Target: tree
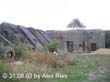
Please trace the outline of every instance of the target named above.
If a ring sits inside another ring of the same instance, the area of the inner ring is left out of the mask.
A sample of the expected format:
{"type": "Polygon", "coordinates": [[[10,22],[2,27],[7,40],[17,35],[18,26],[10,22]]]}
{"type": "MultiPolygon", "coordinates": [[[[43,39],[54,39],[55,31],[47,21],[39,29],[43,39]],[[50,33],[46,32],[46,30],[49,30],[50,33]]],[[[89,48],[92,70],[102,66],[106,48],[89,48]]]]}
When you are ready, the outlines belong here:
{"type": "Polygon", "coordinates": [[[74,28],[85,28],[85,25],[82,24],[79,20],[80,19],[73,19],[67,26],[67,27],[74,28]]]}

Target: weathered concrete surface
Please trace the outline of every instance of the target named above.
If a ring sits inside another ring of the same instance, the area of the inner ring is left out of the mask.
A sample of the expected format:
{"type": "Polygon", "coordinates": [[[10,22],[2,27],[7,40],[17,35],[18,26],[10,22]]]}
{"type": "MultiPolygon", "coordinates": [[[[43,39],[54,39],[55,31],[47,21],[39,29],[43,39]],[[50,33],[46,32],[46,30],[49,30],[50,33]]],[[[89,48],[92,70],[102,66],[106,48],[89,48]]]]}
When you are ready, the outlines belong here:
{"type": "Polygon", "coordinates": [[[5,46],[15,46],[13,44],[2,35],[0,33],[0,43],[1,41],[4,45],[5,46]]]}
{"type": "Polygon", "coordinates": [[[0,24],[0,39],[5,40],[3,41],[6,45],[11,44],[22,42],[22,43],[25,42],[28,46],[29,47],[32,49],[37,50],[41,48],[51,42],[51,39],[47,36],[45,32],[41,30],[38,30],[31,28],[26,27],[19,25],[12,24],[4,22],[0,24]]]}
{"type": "Polygon", "coordinates": [[[20,26],[18,27],[22,30],[22,34],[24,34],[24,35],[29,41],[33,46],[33,47],[38,49],[41,48],[42,48],[42,46],[35,36],[26,28],[22,26],[20,26]]]}
{"type": "Polygon", "coordinates": [[[47,34],[53,39],[57,39],[61,40],[61,48],[66,51],[68,51],[68,47],[68,42],[70,42],[70,46],[69,48],[72,48],[72,51],[75,52],[80,51],[78,52],[82,51],[86,52],[93,51],[100,48],[105,48],[105,31],[101,30],[75,30],[61,31],[56,31],[52,30],[54,31],[47,31],[47,34]]]}
{"type": "Polygon", "coordinates": [[[15,46],[8,40],[3,36],[0,34],[0,55],[2,55],[2,56],[6,54],[10,57],[13,57],[11,56],[15,53],[13,52],[14,50],[13,46],[15,46]]]}
{"type": "Polygon", "coordinates": [[[46,44],[50,43],[52,41],[50,39],[45,32],[37,29],[38,30],[36,30],[32,28],[28,28],[29,30],[37,39],[42,45],[43,46],[46,44]]]}
{"type": "Polygon", "coordinates": [[[8,45],[21,42],[23,43],[24,41],[28,46],[28,47],[32,49],[37,50],[48,44],[52,42],[52,39],[59,39],[61,41],[60,46],[61,44],[61,49],[67,51],[68,45],[66,44],[70,41],[73,42],[72,46],[69,42],[69,48],[73,48],[73,51],[83,50],[84,51],[92,51],[100,48],[104,48],[108,46],[110,49],[109,42],[110,42],[109,40],[110,36],[109,38],[110,31],[96,30],[77,30],[61,31],[47,31],[45,32],[41,30],[32,28],[33,27],[26,27],[19,25],[12,24],[4,22],[0,24],[0,39],[2,39],[5,44],[8,45]],[[93,44],[93,45],[91,48],[91,44],[93,44]],[[94,49],[92,49],[93,46],[94,49]],[[97,48],[94,48],[95,47],[97,48]]]}

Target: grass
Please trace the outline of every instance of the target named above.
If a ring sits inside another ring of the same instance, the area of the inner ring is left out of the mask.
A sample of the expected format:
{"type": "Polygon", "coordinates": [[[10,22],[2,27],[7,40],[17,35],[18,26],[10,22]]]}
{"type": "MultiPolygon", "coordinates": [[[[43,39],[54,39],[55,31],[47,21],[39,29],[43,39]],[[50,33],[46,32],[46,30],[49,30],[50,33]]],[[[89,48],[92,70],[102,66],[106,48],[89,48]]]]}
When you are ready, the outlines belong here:
{"type": "MultiPolygon", "coordinates": [[[[46,53],[42,53],[39,52],[35,53],[31,53],[31,57],[29,54],[27,57],[24,57],[27,59],[23,60],[23,63],[25,64],[19,65],[12,64],[12,60],[11,62],[3,62],[1,59],[1,62],[5,67],[6,70],[8,67],[8,72],[19,73],[27,73],[25,72],[34,73],[41,73],[39,74],[46,73],[55,75],[55,73],[67,74],[67,78],[51,78],[33,79],[23,79],[17,80],[19,79],[14,79],[14,81],[12,81],[8,79],[10,81],[6,81],[2,79],[0,79],[0,82],[82,82],[86,81],[93,82],[110,82],[110,56],[108,55],[88,55],[72,54],[56,56],[50,53],[44,54],[46,53]]],[[[3,70],[3,67],[1,67],[0,70],[3,70]]]]}

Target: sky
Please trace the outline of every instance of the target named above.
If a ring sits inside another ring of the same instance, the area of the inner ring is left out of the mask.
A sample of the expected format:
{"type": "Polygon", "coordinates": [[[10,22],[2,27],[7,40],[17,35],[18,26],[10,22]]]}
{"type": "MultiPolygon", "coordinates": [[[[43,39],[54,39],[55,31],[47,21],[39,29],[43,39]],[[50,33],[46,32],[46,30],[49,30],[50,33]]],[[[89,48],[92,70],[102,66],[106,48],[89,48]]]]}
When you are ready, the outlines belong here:
{"type": "Polygon", "coordinates": [[[48,30],[67,30],[67,26],[72,20],[77,18],[85,25],[87,29],[107,29],[105,30],[109,29],[110,31],[110,0],[0,0],[0,23],[5,22],[13,23],[14,24],[23,25],[27,27],[32,27],[37,29],[48,30]]]}

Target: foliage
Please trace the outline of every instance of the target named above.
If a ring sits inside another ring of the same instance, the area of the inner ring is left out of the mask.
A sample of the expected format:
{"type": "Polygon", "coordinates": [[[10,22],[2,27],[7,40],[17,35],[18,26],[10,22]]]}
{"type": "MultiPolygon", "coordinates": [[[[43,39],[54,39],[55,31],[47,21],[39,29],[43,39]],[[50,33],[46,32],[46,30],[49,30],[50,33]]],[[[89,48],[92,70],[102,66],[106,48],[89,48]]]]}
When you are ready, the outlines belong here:
{"type": "Polygon", "coordinates": [[[3,42],[0,42],[0,58],[3,58],[3,54],[2,51],[3,53],[2,49],[4,48],[4,46],[3,42]]]}
{"type": "Polygon", "coordinates": [[[0,42],[0,48],[1,50],[4,46],[3,42],[0,42]]]}
{"type": "Polygon", "coordinates": [[[27,55],[27,53],[29,50],[28,45],[27,47],[26,43],[18,43],[20,44],[16,44],[15,49],[15,58],[25,57],[23,56],[27,55]]]}
{"type": "Polygon", "coordinates": [[[54,41],[46,46],[46,47],[49,52],[53,52],[58,50],[59,46],[59,41],[55,40],[54,41]]]}
{"type": "Polygon", "coordinates": [[[80,19],[73,19],[67,26],[67,27],[76,28],[84,28],[85,26],[78,20],[80,19]]]}
{"type": "Polygon", "coordinates": [[[53,78],[47,79],[49,78],[39,79],[4,79],[4,80],[0,78],[0,82],[110,82],[110,78],[109,80],[110,74],[110,64],[109,66],[110,60],[110,56],[108,55],[99,55],[75,54],[69,54],[69,53],[66,55],[59,55],[57,56],[53,54],[48,52],[49,53],[41,52],[32,52],[34,53],[30,53],[30,55],[25,55],[28,56],[28,60],[24,61],[22,65],[20,64],[14,64],[15,60],[14,62],[5,62],[1,65],[0,63],[0,72],[6,72],[6,70],[4,69],[10,69],[9,73],[35,73],[39,74],[45,73],[54,74],[56,73],[67,74],[67,78],[53,78]],[[4,67],[5,64],[5,68],[4,67]]]}

